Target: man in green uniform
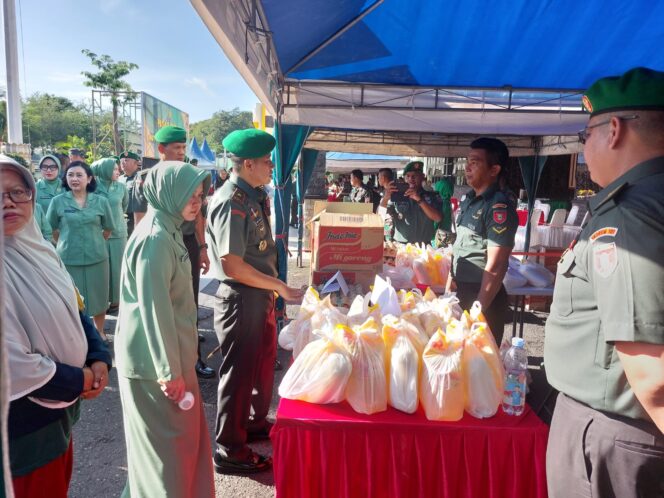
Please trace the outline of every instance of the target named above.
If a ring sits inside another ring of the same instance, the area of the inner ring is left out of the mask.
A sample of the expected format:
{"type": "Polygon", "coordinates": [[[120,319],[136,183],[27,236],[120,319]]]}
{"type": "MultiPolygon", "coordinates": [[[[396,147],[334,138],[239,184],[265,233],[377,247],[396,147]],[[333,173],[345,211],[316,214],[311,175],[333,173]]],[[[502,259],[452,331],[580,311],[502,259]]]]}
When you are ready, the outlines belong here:
{"type": "Polygon", "coordinates": [[[448,281],[448,290],[456,290],[462,309],[469,309],[475,301],[479,301],[495,339],[499,345],[503,334],[508,298],[502,282],[508,266],[509,256],[512,250],[518,223],[516,208],[508,195],[499,188],[500,180],[507,175],[509,152],[504,142],[494,138],[482,137],[471,142],[465,170],[466,181],[472,189],[461,202],[457,222],[457,237],[453,247],[453,260],[451,277],[448,281]]]}
{"type": "Polygon", "coordinates": [[[584,108],[591,113],[588,125],[579,134],[592,180],[603,188],[589,203],[590,220],[559,262],[551,313],[546,325],[544,356],[548,381],[560,391],[552,421],[547,452],[548,495],[552,498],[576,496],[611,497],[664,497],[664,86],[664,73],[638,67],[618,77],[603,78],[594,83],[583,96],[584,108]]]}
{"type": "Polygon", "coordinates": [[[129,151],[125,151],[120,154],[120,164],[123,174],[120,178],[119,181],[125,184],[128,194],[128,203],[126,212],[127,218],[127,228],[128,236],[130,236],[134,228],[134,214],[136,206],[136,199],[134,193],[134,184],[137,174],[140,169],[140,156],[133,152],[129,151]]]}
{"type": "Polygon", "coordinates": [[[247,442],[268,438],[271,425],[266,419],[272,395],[276,354],[276,326],[274,310],[275,291],[288,302],[302,298],[301,290],[291,288],[277,278],[277,252],[266,211],[268,198],[261,187],[270,183],[273,167],[269,154],[275,145],[275,138],[259,129],[236,130],[223,139],[223,146],[232,155],[233,175],[213,197],[210,203],[207,231],[211,245],[213,274],[220,282],[215,305],[215,329],[221,346],[222,358],[218,396],[216,431],[217,449],[214,456],[215,470],[220,473],[252,473],[268,469],[271,465],[270,459],[256,453],[247,446],[247,442]]]}
{"type": "Polygon", "coordinates": [[[413,161],[408,163],[404,169],[403,174],[407,186],[404,193],[399,192],[397,184],[393,181],[388,184],[380,205],[387,208],[387,212],[392,218],[394,229],[394,240],[401,243],[423,243],[430,244],[434,238],[435,230],[435,223],[440,221],[442,216],[440,198],[435,192],[425,191],[422,187],[424,176],[424,164],[420,161],[413,161]]]}
{"type": "MultiPolygon", "coordinates": [[[[197,308],[200,278],[200,269],[205,275],[209,268],[209,258],[207,254],[207,245],[205,241],[205,218],[200,211],[195,220],[184,222],[181,227],[184,242],[187,248],[191,264],[192,290],[197,308]]],[[[186,150],[186,132],[183,128],[172,126],[165,126],[158,130],[155,136],[162,161],[184,161],[186,150]]],[[[148,170],[142,170],[137,175],[134,191],[135,204],[133,204],[135,225],[138,224],[147,211],[147,201],[143,194],[143,183],[148,170]]],[[[209,367],[202,361],[199,349],[199,358],[196,364],[196,372],[200,378],[211,378],[215,375],[214,370],[209,367]]],[[[153,167],[159,167],[159,162],[153,167]]]]}

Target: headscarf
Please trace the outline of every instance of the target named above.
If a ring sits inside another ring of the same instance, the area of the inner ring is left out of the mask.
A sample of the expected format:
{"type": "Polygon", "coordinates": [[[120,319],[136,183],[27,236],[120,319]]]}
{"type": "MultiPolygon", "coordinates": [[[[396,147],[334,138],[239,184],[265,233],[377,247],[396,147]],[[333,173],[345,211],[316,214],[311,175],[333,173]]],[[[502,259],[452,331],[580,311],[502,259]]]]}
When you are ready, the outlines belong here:
{"type": "MultiPolygon", "coordinates": [[[[25,396],[49,382],[56,372],[55,362],[83,368],[87,353],[87,341],[80,320],[75,289],[72,280],[52,245],[44,240],[33,216],[24,228],[13,235],[4,237],[5,287],[7,297],[5,306],[6,320],[6,341],[10,370],[10,401],[15,400],[25,396]]],[[[35,183],[29,171],[7,156],[0,154],[0,169],[13,171],[19,174],[33,193],[33,207],[35,194],[35,183]]],[[[34,402],[49,408],[63,408],[74,403],[31,398],[34,402]]]]}
{"type": "Polygon", "coordinates": [[[451,203],[450,201],[454,191],[453,185],[448,181],[443,179],[436,182],[433,189],[440,195],[443,201],[442,206],[442,218],[437,227],[448,231],[451,230],[452,220],[452,214],[451,203]]]}
{"type": "Polygon", "coordinates": [[[148,215],[151,209],[170,219],[179,228],[184,221],[181,213],[198,186],[203,182],[203,192],[207,193],[211,180],[209,172],[196,167],[190,164],[178,161],[162,161],[157,166],[152,168],[147,175],[143,187],[143,193],[149,205],[148,215]]]}
{"type": "Polygon", "coordinates": [[[61,184],[61,180],[60,175],[62,168],[61,162],[57,156],[48,154],[42,157],[39,162],[39,167],[41,168],[42,163],[47,159],[54,161],[58,169],[58,175],[52,180],[48,180],[42,176],[41,181],[50,187],[51,189],[59,187],[61,184]]]}
{"type": "Polygon", "coordinates": [[[111,157],[103,158],[93,162],[90,167],[97,180],[97,184],[100,191],[102,191],[97,193],[107,193],[113,182],[113,176],[114,170],[117,164],[115,158],[111,157]]]}

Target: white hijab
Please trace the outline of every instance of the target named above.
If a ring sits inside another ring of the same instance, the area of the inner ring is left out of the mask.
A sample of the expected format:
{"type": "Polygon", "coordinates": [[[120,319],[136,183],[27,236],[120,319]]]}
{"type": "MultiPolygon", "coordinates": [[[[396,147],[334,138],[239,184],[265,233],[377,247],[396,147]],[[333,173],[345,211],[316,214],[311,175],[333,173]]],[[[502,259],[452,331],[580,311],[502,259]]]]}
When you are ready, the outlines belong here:
{"type": "MultiPolygon", "coordinates": [[[[77,367],[84,367],[87,351],[87,340],[80,321],[74,284],[51,244],[44,240],[33,216],[23,229],[11,236],[5,236],[4,275],[6,295],[5,312],[6,323],[5,327],[10,376],[10,401],[16,400],[45,385],[55,374],[57,362],[77,367]]],[[[35,192],[34,180],[28,171],[6,156],[0,155],[0,169],[14,171],[21,175],[28,186],[35,192]]],[[[63,408],[74,403],[31,398],[35,403],[51,408],[63,408]]]]}

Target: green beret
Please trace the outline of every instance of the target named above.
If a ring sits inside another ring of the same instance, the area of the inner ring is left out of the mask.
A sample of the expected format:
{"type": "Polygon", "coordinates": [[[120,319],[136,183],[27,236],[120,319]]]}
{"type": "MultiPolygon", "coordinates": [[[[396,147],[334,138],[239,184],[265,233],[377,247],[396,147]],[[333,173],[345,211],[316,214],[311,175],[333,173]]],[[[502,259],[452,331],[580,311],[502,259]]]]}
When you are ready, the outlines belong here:
{"type": "Polygon", "coordinates": [[[423,162],[419,161],[410,161],[405,167],[403,171],[403,175],[408,174],[406,173],[413,172],[424,173],[424,166],[423,162]]]}
{"type": "Polygon", "coordinates": [[[243,159],[253,159],[265,156],[273,150],[276,144],[275,138],[267,132],[252,128],[251,129],[237,130],[232,132],[223,139],[222,144],[227,151],[243,159]]]}
{"type": "Polygon", "coordinates": [[[129,151],[124,151],[119,155],[120,159],[133,159],[137,161],[140,161],[140,156],[133,152],[129,151]]]}
{"type": "Polygon", "coordinates": [[[607,77],[597,80],[585,93],[582,99],[584,107],[592,116],[612,111],[631,110],[664,110],[664,72],[652,70],[647,68],[634,68],[621,76],[607,77]]]}
{"type": "Polygon", "coordinates": [[[186,130],[182,128],[174,126],[166,126],[161,128],[156,132],[155,137],[155,141],[162,144],[177,143],[186,143],[186,130]]]}

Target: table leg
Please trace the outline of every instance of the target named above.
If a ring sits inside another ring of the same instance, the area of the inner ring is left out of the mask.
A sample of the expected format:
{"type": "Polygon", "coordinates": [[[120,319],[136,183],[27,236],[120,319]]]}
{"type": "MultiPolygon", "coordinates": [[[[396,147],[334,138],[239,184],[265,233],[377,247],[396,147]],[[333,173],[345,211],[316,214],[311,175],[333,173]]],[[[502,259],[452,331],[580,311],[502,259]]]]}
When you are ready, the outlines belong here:
{"type": "Polygon", "coordinates": [[[523,337],[524,319],[525,309],[525,295],[524,295],[522,296],[521,297],[521,307],[520,318],[519,333],[518,337],[524,338],[523,337]]]}
{"type": "Polygon", "coordinates": [[[519,297],[517,294],[515,297],[514,295],[513,306],[513,314],[512,333],[512,337],[516,337],[517,327],[518,313],[519,297]]]}

